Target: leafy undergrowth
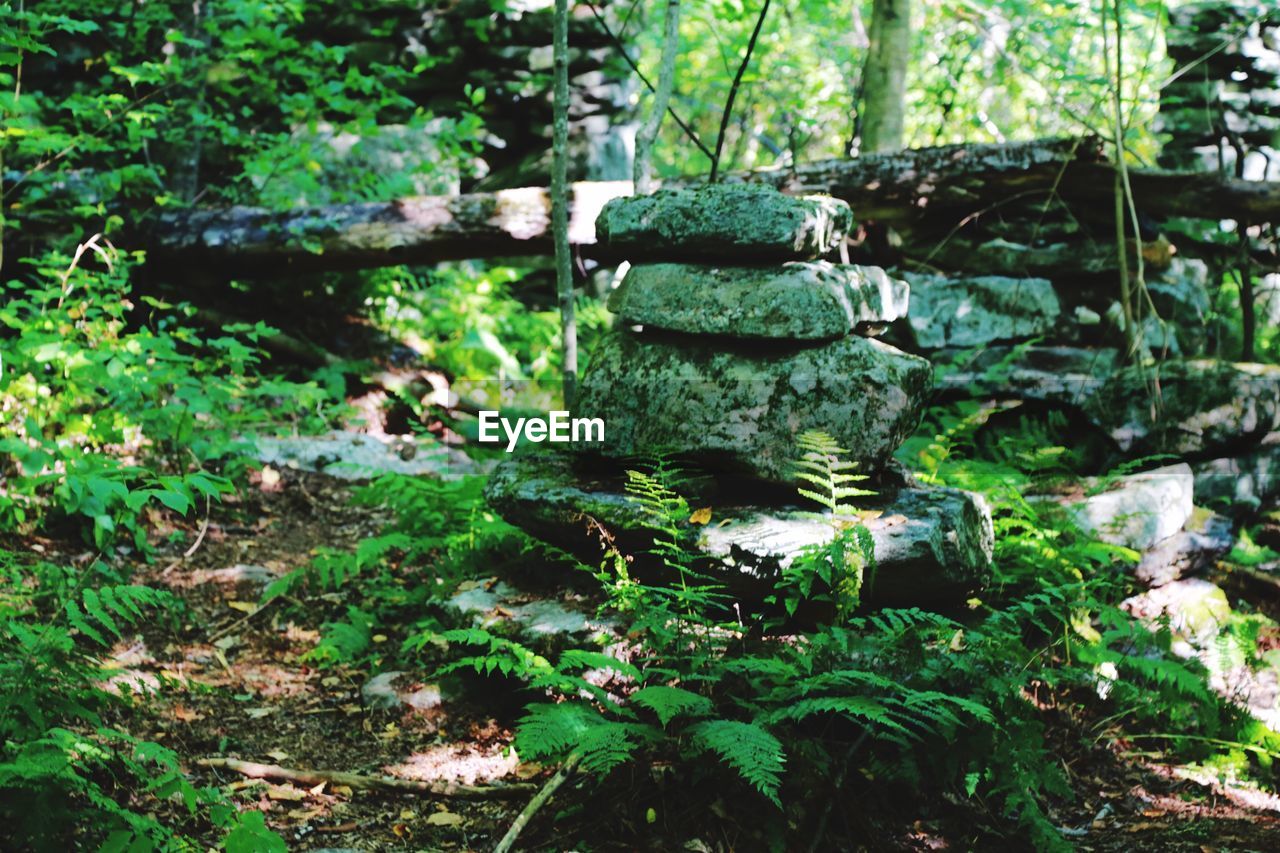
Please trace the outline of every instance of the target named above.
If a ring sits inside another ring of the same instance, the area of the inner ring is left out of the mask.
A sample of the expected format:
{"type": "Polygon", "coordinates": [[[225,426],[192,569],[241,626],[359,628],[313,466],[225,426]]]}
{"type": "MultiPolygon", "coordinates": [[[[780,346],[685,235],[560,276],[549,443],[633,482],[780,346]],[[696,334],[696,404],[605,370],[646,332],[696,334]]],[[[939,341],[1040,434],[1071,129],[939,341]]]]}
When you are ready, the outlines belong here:
{"type": "MultiPolygon", "coordinates": [[[[324,477],[287,472],[214,509],[203,544],[190,558],[169,569],[196,533],[196,523],[135,577],[175,596],[177,618],[124,627],[105,658],[115,684],[146,684],[155,690],[105,714],[108,726],[171,751],[192,782],[240,809],[257,809],[291,849],[352,846],[361,849],[488,849],[508,827],[524,801],[440,799],[410,792],[386,793],[246,778],[234,772],[201,766],[199,759],[228,756],[293,768],[332,769],[424,780],[495,784],[544,779],[550,768],[508,754],[529,696],[512,679],[430,678],[457,654],[432,646],[425,657],[406,656],[400,646],[442,611],[424,602],[421,590],[436,579],[430,568],[387,559],[353,577],[379,577],[373,597],[359,592],[363,584],[293,588],[259,611],[265,586],[325,554],[349,553],[383,533],[392,516],[354,503],[350,487],[324,477]],[[436,682],[444,701],[422,708],[373,709],[361,695],[371,671],[408,668],[403,693],[436,682]],[[371,614],[366,641],[330,651],[325,641],[353,604],[371,614]]],[[[1275,801],[1244,787],[1185,780],[1172,756],[1149,753],[1152,743],[1115,737],[1114,711],[1088,686],[1038,683],[1023,697],[1039,741],[1062,771],[1064,791],[1045,800],[1046,819],[1066,831],[1065,840],[1094,849],[1198,849],[1202,845],[1262,849],[1278,825],[1275,801]]],[[[526,839],[532,849],[674,849],[696,841],[692,849],[757,849],[767,845],[761,811],[770,807],[749,787],[717,773],[714,762],[690,768],[673,757],[621,766],[604,778],[583,772],[535,821],[526,839]]],[[[896,778],[895,747],[861,746],[847,775],[789,804],[785,849],[807,850],[828,802],[825,849],[866,845],[874,848],[1005,847],[1027,839],[995,801],[927,778],[909,782],[896,778]]],[[[36,537],[23,542],[52,564],[83,564],[88,553],[75,543],[36,537]]],[[[847,753],[858,739],[858,728],[836,724],[813,731],[847,753]]],[[[180,823],[186,806],[174,798],[150,805],[160,822],[180,823]]],[[[486,614],[494,635],[509,635],[513,616],[498,608],[486,614]]],[[[224,834],[213,825],[188,826],[194,840],[216,845],[224,834]]]]}

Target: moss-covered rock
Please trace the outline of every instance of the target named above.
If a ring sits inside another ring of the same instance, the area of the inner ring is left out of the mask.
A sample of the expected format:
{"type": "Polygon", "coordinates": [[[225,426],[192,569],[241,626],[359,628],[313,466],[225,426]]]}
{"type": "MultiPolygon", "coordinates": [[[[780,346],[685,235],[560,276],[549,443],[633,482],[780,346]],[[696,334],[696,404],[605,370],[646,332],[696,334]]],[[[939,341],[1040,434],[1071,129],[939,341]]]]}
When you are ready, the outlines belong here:
{"type": "Polygon", "coordinates": [[[1050,281],[1042,278],[1014,278],[1002,276],[977,276],[955,277],[906,273],[912,295],[911,328],[919,348],[934,349],[949,346],[968,347],[1027,338],[1051,332],[1061,313],[1059,300],[1050,281]]]}
{"type": "Polygon", "coordinates": [[[939,389],[950,395],[977,398],[1016,397],[1070,407],[1103,429],[1124,453],[1131,456],[1169,454],[1203,457],[1254,446],[1267,434],[1280,428],[1280,366],[1204,359],[1177,359],[1156,363],[1122,366],[1116,349],[1037,347],[990,347],[960,369],[947,372],[939,379],[939,389]]]}
{"type": "Polygon", "coordinates": [[[780,266],[746,267],[669,263],[633,265],[617,290],[611,294],[608,308],[627,322],[674,331],[751,338],[831,340],[853,332],[873,332],[907,313],[909,289],[906,282],[890,277],[882,268],[814,262],[791,262],[780,266]]]}
{"type": "Polygon", "coordinates": [[[613,199],[605,205],[596,221],[597,241],[616,256],[632,260],[702,261],[742,263],[812,259],[836,249],[851,225],[853,215],[845,202],[826,196],[792,197],[764,185],[713,185],[692,189],[660,190],[651,195],[613,199]]]}
{"type": "Polygon", "coordinates": [[[604,419],[605,441],[585,448],[614,458],[668,451],[698,460],[708,468],[773,481],[790,481],[799,433],[819,429],[833,436],[864,471],[879,467],[916,427],[931,385],[930,363],[873,340],[853,335],[819,346],[803,347],[736,342],[688,335],[659,335],[618,330],[607,336],[592,356],[579,393],[574,415],[604,419]]]}
{"type": "MultiPolygon", "coordinates": [[[[874,538],[877,569],[866,590],[863,600],[883,606],[958,605],[985,582],[990,572],[993,536],[989,509],[979,496],[953,489],[898,487],[861,500],[864,507],[880,513],[866,522],[874,538]]],[[[485,491],[492,507],[510,522],[594,565],[602,559],[606,547],[615,547],[632,559],[632,570],[658,579],[665,575],[661,561],[648,555],[653,539],[644,510],[626,495],[619,469],[554,452],[524,454],[497,466],[485,491]]],[[[778,573],[806,546],[827,543],[833,535],[833,526],[798,504],[794,485],[780,485],[750,492],[713,483],[710,493],[694,495],[695,488],[682,489],[693,505],[711,513],[706,525],[685,525],[694,550],[738,596],[758,602],[771,591],[778,573]]]]}

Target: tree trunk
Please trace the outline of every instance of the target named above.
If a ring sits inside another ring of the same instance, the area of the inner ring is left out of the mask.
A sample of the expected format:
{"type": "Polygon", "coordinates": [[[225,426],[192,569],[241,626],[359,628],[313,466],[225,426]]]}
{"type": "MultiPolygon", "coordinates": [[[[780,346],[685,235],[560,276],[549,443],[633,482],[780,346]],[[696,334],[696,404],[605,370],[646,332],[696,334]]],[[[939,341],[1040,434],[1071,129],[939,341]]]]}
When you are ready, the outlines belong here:
{"type": "Polygon", "coordinates": [[[675,61],[679,42],[679,0],[667,0],[664,22],[664,39],[657,87],[650,113],[637,136],[633,170],[634,189],[637,194],[649,194],[652,190],[652,149],[658,135],[662,120],[666,113],[674,84],[675,61]]]}
{"type": "Polygon", "coordinates": [[[577,341],[573,283],[568,226],[569,222],[567,180],[569,88],[568,83],[568,0],[555,0],[553,44],[554,60],[554,91],[552,193],[552,217],[558,298],[561,316],[563,396],[566,407],[571,406],[576,396],[577,364],[577,341]]]}
{"type": "Polygon", "coordinates": [[[863,104],[862,141],[861,151],[868,154],[902,149],[906,74],[911,51],[911,0],[874,0],[869,36],[869,47],[862,79],[863,104]]]}

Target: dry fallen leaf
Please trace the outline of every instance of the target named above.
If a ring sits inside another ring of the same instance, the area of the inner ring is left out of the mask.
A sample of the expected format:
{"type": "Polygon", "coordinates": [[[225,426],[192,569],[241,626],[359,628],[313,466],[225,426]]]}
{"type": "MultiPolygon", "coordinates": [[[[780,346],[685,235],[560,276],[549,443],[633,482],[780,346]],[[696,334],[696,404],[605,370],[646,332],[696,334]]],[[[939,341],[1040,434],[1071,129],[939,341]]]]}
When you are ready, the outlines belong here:
{"type": "Polygon", "coordinates": [[[712,517],[712,511],[711,507],[704,507],[694,511],[690,516],[689,521],[694,524],[703,525],[709,523],[712,517]]]}
{"type": "Polygon", "coordinates": [[[183,722],[189,722],[204,719],[204,715],[183,705],[178,705],[174,707],[173,714],[176,719],[183,722]]]}
{"type": "Polygon", "coordinates": [[[283,761],[289,757],[289,753],[278,749],[276,750],[269,751],[265,754],[277,761],[283,761]]]}
{"type": "Polygon", "coordinates": [[[542,765],[536,762],[522,762],[516,766],[515,775],[522,780],[527,780],[535,777],[542,773],[543,769],[542,765]]]}
{"type": "Polygon", "coordinates": [[[464,819],[460,814],[449,812],[437,812],[428,817],[426,821],[427,825],[440,826],[456,826],[464,823],[464,819]]]}
{"type": "Polygon", "coordinates": [[[305,798],[306,793],[290,785],[268,785],[267,795],[270,799],[288,801],[300,801],[305,798]]]}
{"type": "Polygon", "coordinates": [[[258,605],[252,602],[238,601],[228,601],[227,605],[232,608],[245,613],[253,613],[258,609],[258,605]]]}

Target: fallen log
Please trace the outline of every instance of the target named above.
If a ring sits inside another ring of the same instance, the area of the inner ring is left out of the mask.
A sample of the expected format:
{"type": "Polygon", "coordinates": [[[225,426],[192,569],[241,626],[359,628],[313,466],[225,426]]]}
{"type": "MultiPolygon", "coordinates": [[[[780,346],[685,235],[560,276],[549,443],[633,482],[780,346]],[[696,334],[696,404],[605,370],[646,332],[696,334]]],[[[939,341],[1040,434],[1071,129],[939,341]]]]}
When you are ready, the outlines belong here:
{"type": "MultiPolygon", "coordinates": [[[[551,255],[549,194],[544,188],[532,187],[492,192],[274,211],[246,207],[169,212],[150,225],[149,255],[163,265],[216,271],[227,276],[260,276],[481,258],[551,255]]],[[[1114,172],[1095,139],[1062,139],[1010,144],[954,145],[818,162],[787,170],[765,170],[728,176],[727,180],[768,183],[790,192],[824,192],[848,201],[857,219],[905,228],[945,229],[1003,206],[1059,198],[1095,218],[1113,215],[1114,172]]],[[[1280,182],[1244,182],[1212,174],[1130,170],[1137,208],[1149,217],[1186,216],[1247,222],[1280,221],[1280,182]]],[[[572,187],[570,239],[584,257],[606,257],[595,244],[594,218],[608,199],[631,193],[630,182],[579,182],[572,187]]]]}
{"type": "MultiPolygon", "coordinates": [[[[449,260],[551,254],[550,197],[546,188],[531,187],[451,196],[409,197],[386,202],[359,203],[276,211],[246,207],[181,211],[162,214],[151,226],[149,255],[163,264],[192,269],[215,268],[224,275],[257,276],[380,267],[408,263],[423,264],[449,260]]],[[[594,244],[594,219],[608,199],[630,193],[630,182],[581,182],[571,189],[570,241],[582,245],[594,244]]]]}

